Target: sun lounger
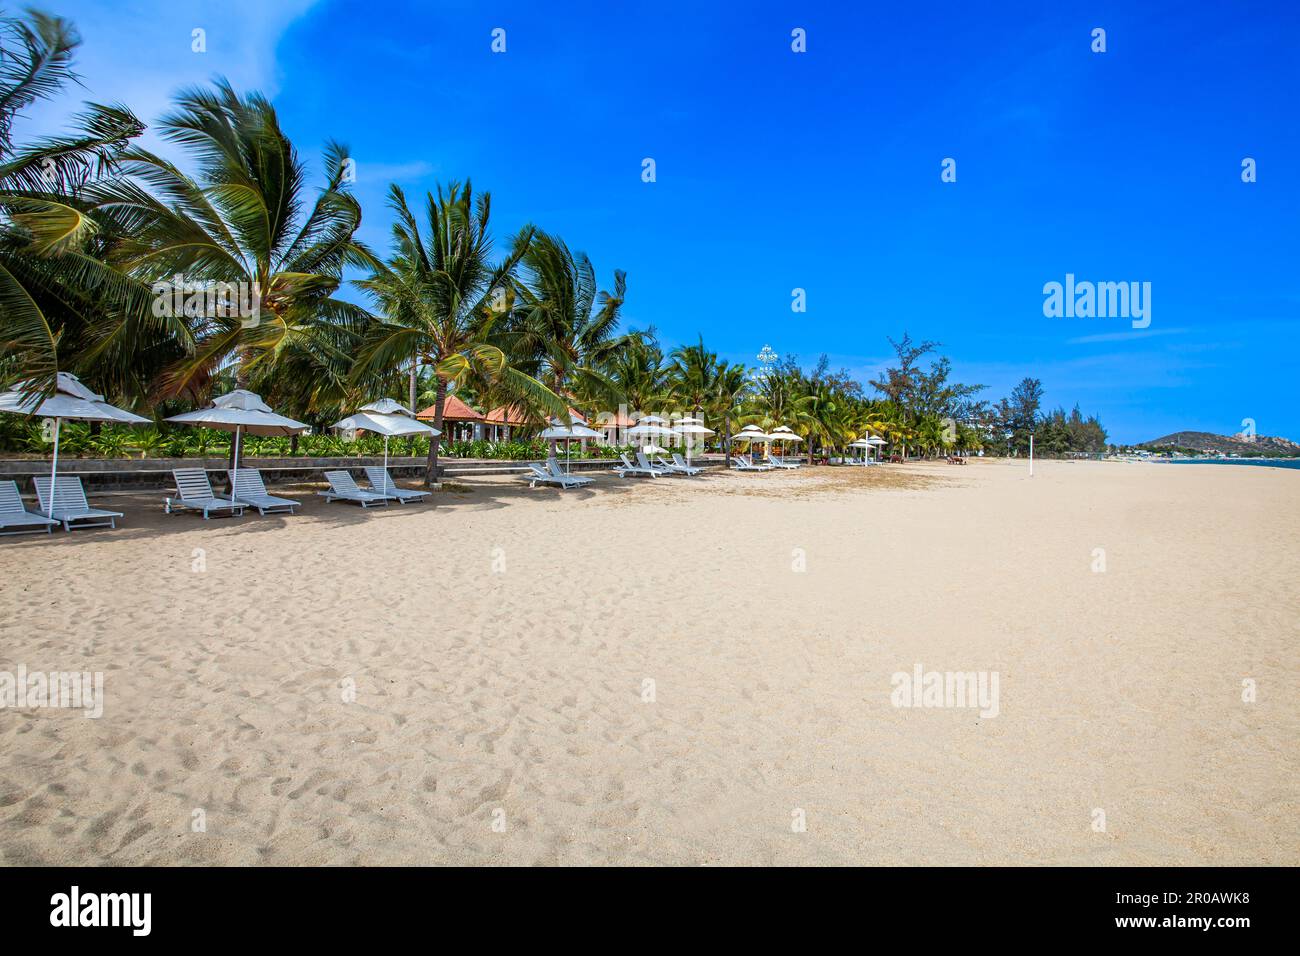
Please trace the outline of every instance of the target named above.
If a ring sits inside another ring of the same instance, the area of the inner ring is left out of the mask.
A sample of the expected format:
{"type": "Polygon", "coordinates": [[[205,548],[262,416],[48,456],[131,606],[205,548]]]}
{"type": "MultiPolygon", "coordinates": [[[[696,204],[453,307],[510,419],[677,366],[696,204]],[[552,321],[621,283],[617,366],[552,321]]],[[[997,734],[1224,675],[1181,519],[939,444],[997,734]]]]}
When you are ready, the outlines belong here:
{"type": "Polygon", "coordinates": [[[772,466],[766,465],[757,465],[745,456],[741,455],[732,455],[732,468],[736,470],[745,471],[763,471],[774,470],[772,466]]]}
{"type": "Polygon", "coordinates": [[[657,466],[650,462],[645,452],[641,451],[636,451],[636,458],[637,466],[642,469],[648,469],[662,475],[667,475],[672,474],[672,470],[665,467],[657,466]]]}
{"type": "Polygon", "coordinates": [[[268,495],[263,480],[258,470],[240,468],[237,475],[233,472],[226,472],[231,477],[233,489],[232,500],[256,508],[261,515],[284,511],[293,514],[293,509],[301,505],[300,501],[268,495]]]}
{"type": "Polygon", "coordinates": [[[42,531],[49,533],[59,522],[45,516],[31,513],[24,508],[16,482],[12,480],[0,482],[0,529],[19,528],[23,530],[0,530],[0,534],[10,535],[14,534],[35,533],[42,531]]]}
{"type": "Polygon", "coordinates": [[[165,512],[169,514],[185,510],[199,510],[206,521],[209,517],[209,512],[224,512],[234,515],[242,516],[245,504],[214,496],[206,470],[199,468],[192,469],[174,469],[173,474],[179,498],[169,498],[165,500],[165,512]]]}
{"type": "Polygon", "coordinates": [[[536,463],[528,463],[528,473],[521,476],[529,481],[530,487],[536,487],[537,483],[557,485],[562,488],[576,488],[586,483],[588,479],[576,479],[572,476],[558,475],[553,475],[536,463]]]}
{"type": "Polygon", "coordinates": [[[770,454],[766,456],[766,463],[775,468],[789,470],[797,469],[800,466],[797,464],[787,463],[778,457],[770,454]]]}
{"type": "MultiPolygon", "coordinates": [[[[630,475],[642,475],[652,477],[658,477],[666,473],[661,469],[648,467],[648,461],[645,466],[632,464],[625,453],[620,453],[621,466],[616,466],[613,470],[621,477],[626,477],[630,475]]],[[[644,459],[644,455],[640,453],[639,458],[644,459]]]]}
{"type": "Polygon", "coordinates": [[[114,529],[116,517],[123,517],[122,513],[96,509],[89,507],[80,478],[75,476],[58,476],[53,496],[53,508],[51,513],[51,478],[38,476],[34,480],[41,511],[63,525],[65,531],[73,530],[73,522],[79,528],[108,526],[114,529]]]}
{"type": "Polygon", "coordinates": [[[654,465],[665,470],[671,474],[685,476],[692,476],[697,475],[703,470],[700,468],[686,465],[679,455],[674,455],[674,462],[667,461],[660,456],[655,459],[654,465]]]}
{"type": "Polygon", "coordinates": [[[430,495],[429,491],[406,489],[397,487],[391,477],[383,466],[372,466],[363,468],[372,491],[394,498],[401,503],[408,501],[418,501],[430,495]]]}
{"type": "Polygon", "coordinates": [[[349,472],[342,470],[330,470],[323,473],[330,486],[330,490],[317,492],[329,502],[340,500],[359,504],[364,508],[377,505],[387,506],[392,496],[377,492],[364,490],[359,487],[349,472]]]}
{"type": "Polygon", "coordinates": [[[591,483],[594,479],[590,477],[577,476],[563,470],[555,457],[549,457],[547,464],[547,471],[552,477],[564,479],[572,484],[581,484],[583,485],[591,483]]]}
{"type": "Polygon", "coordinates": [[[703,467],[697,466],[692,466],[687,463],[679,453],[674,453],[672,457],[674,463],[678,468],[685,469],[687,474],[697,474],[703,471],[703,467]]]}

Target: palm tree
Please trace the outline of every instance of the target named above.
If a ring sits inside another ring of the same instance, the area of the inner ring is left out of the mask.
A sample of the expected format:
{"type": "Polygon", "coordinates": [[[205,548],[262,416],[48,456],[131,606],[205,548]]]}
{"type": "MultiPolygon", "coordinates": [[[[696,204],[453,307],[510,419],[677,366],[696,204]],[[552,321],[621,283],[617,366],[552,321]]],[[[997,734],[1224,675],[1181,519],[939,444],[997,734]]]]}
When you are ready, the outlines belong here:
{"type": "Polygon", "coordinates": [[[617,335],[620,310],[626,294],[626,274],[620,270],[614,272],[614,292],[598,291],[593,264],[584,253],[572,254],[561,238],[538,231],[522,257],[522,278],[514,284],[518,297],[512,321],[512,353],[531,363],[538,377],[557,393],[588,403],[603,403],[612,409],[626,398],[604,370],[626,343],[626,337],[617,335]]]}
{"type": "Polygon", "coordinates": [[[730,469],[731,422],[751,386],[748,369],[742,365],[731,365],[724,360],[719,362],[707,405],[710,414],[722,420],[724,424],[723,437],[723,449],[727,468],[730,469]]]}
{"type": "MultiPolygon", "coordinates": [[[[204,310],[186,317],[191,338],[183,357],[169,367],[158,387],[163,396],[201,393],[224,364],[235,363],[235,382],[240,388],[275,368],[287,353],[317,356],[306,366],[330,376],[329,389],[339,395],[345,385],[339,376],[370,318],[362,309],[334,297],[346,266],[372,266],[375,258],[353,237],[361,221],[361,208],[347,188],[348,150],[330,142],[325,151],[326,179],[315,200],[307,206],[305,170],[292,143],[282,131],[273,106],[259,93],[240,97],[224,79],[210,89],[195,88],[180,93],[177,110],[160,121],[161,136],[187,150],[199,174],[194,178],[164,158],[137,147],[127,150],[121,160],[127,179],[98,185],[91,190],[97,213],[113,221],[121,237],[110,256],[126,272],[159,288],[179,273],[185,283],[210,288],[221,282],[242,290],[253,315],[228,309],[204,310]]],[[[125,322],[104,339],[104,348],[130,339],[133,329],[125,322]]]]}
{"type": "Polygon", "coordinates": [[[117,159],[130,140],[145,128],[125,107],[90,104],[78,118],[75,133],[14,148],[11,123],[21,111],[54,95],[75,77],[71,63],[80,39],[70,21],[29,9],[25,19],[7,17],[0,9],[0,314],[5,318],[0,333],[0,382],[25,378],[36,393],[50,390],[59,367],[70,368],[87,339],[86,328],[103,316],[128,312],[148,316],[149,292],[103,263],[104,235],[101,224],[91,216],[83,195],[87,186],[114,170],[117,159]]]}
{"type": "Polygon", "coordinates": [[[645,411],[667,400],[670,392],[669,371],[663,364],[663,354],[653,328],[643,331],[631,331],[625,338],[623,346],[608,359],[604,370],[612,384],[633,411],[645,411]]]}
{"type": "Polygon", "coordinates": [[[673,365],[669,373],[672,393],[676,401],[695,415],[699,414],[710,401],[715,392],[719,367],[716,354],[706,349],[701,335],[696,345],[678,347],[671,354],[673,365]]]}
{"type": "MultiPolygon", "coordinates": [[[[509,278],[530,246],[534,229],[526,226],[515,239],[504,261],[491,265],[492,243],[489,233],[490,193],[475,197],[468,181],[463,188],[456,182],[426,197],[427,233],[423,233],[399,186],[391,185],[389,205],[397,216],[393,229],[393,251],[387,263],[376,262],[369,278],[357,283],[376,299],[385,316],[371,327],[357,355],[354,376],[405,367],[412,361],[434,368],[434,427],[441,431],[448,386],[475,377],[495,383],[503,391],[569,420],[566,403],[550,389],[514,365],[500,346],[495,324],[509,311],[512,294],[509,278]]],[[[439,438],[433,437],[427,454],[426,487],[438,477],[439,438]]]]}

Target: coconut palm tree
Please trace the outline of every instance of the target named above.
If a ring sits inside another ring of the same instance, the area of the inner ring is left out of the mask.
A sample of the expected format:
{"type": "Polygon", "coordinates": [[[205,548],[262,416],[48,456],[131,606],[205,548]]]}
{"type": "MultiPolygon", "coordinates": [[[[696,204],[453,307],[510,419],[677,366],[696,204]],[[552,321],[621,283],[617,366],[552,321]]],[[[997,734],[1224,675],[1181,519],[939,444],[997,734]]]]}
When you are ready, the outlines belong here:
{"type": "MultiPolygon", "coordinates": [[[[357,284],[373,296],[384,315],[369,328],[356,357],[355,377],[408,366],[413,360],[434,370],[434,427],[441,431],[448,386],[476,377],[529,404],[569,420],[566,403],[552,390],[514,365],[500,345],[496,324],[510,312],[513,289],[509,279],[533,240],[534,230],[527,226],[516,236],[506,257],[498,264],[491,263],[493,242],[489,234],[490,194],[475,196],[470,183],[453,183],[426,197],[424,233],[399,186],[391,185],[389,205],[397,217],[392,228],[393,250],[387,263],[376,262],[369,277],[357,284]]],[[[438,474],[439,438],[430,441],[425,484],[431,486],[438,474]]]]}
{"type": "Polygon", "coordinates": [[[537,231],[523,256],[521,274],[514,287],[517,294],[511,325],[511,354],[530,364],[538,378],[559,394],[574,397],[584,404],[604,404],[611,409],[627,399],[605,370],[628,340],[617,334],[620,311],[626,295],[626,273],[615,270],[613,292],[598,290],[594,267],[585,253],[572,253],[560,237],[537,231]]]}
{"type": "Polygon", "coordinates": [[[633,411],[646,411],[668,400],[670,395],[669,370],[664,367],[662,350],[659,345],[655,332],[653,328],[643,331],[632,331],[625,336],[623,346],[608,359],[604,371],[610,381],[633,411]]]}
{"type": "MultiPolygon", "coordinates": [[[[120,236],[110,260],[132,276],[154,285],[164,306],[176,275],[192,290],[237,289],[243,308],[234,309],[226,298],[215,307],[190,308],[194,295],[184,295],[191,343],[165,373],[158,389],[163,396],[201,393],[222,366],[234,362],[236,384],[243,388],[290,353],[320,355],[319,369],[342,368],[370,319],[363,309],[334,297],[346,266],[372,266],[375,258],[353,237],[361,221],[361,207],[348,190],[349,155],[345,147],[331,142],[325,149],[325,181],[313,202],[306,195],[306,172],[296,150],[280,126],[273,106],[259,93],[241,96],[223,79],[211,89],[193,88],[179,94],[176,110],[158,124],[161,136],[185,149],[197,172],[194,177],[164,158],[140,148],[129,148],[122,156],[123,179],[94,186],[89,192],[97,214],[111,220],[120,236]]],[[[132,326],[124,323],[104,338],[104,349],[131,339],[132,326]]],[[[330,385],[337,392],[344,386],[334,373],[330,385]]]]}
{"type": "Polygon", "coordinates": [[[716,354],[706,349],[701,335],[696,345],[678,347],[671,354],[673,364],[668,374],[673,398],[694,415],[699,415],[710,402],[715,391],[719,366],[716,354]]]}
{"type": "Polygon", "coordinates": [[[27,380],[35,392],[51,390],[59,368],[72,368],[86,339],[86,329],[99,317],[132,311],[148,317],[149,289],[131,281],[101,261],[106,236],[84,200],[85,187],[112,172],[124,147],[145,128],[125,107],[88,104],[71,134],[16,147],[12,138],[14,117],[37,102],[49,99],[76,77],[71,68],[80,39],[70,21],[29,9],[25,18],[9,17],[0,9],[0,316],[0,381],[27,380]]]}
{"type": "Polygon", "coordinates": [[[709,414],[723,421],[723,449],[727,468],[730,469],[731,429],[732,419],[736,416],[752,385],[748,369],[743,364],[732,365],[723,360],[718,365],[706,406],[709,414]]]}

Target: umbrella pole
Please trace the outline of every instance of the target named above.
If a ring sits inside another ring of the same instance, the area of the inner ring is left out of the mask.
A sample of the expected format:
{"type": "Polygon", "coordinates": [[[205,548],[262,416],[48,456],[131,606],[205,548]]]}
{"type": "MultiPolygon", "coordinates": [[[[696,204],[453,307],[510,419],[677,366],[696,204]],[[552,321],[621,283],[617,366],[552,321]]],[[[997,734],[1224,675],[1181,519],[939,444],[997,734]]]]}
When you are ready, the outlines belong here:
{"type": "Polygon", "coordinates": [[[388,474],[388,447],[389,435],[384,435],[384,479],[385,485],[389,482],[388,474]]]}
{"type": "Polygon", "coordinates": [[[233,454],[233,468],[231,476],[231,498],[232,504],[236,499],[236,483],[239,459],[240,445],[239,441],[241,426],[237,424],[233,454]]]}
{"type": "Polygon", "coordinates": [[[55,423],[54,446],[51,474],[51,478],[49,504],[47,511],[47,517],[52,518],[55,498],[59,446],[60,436],[61,418],[55,417],[55,423]]]}

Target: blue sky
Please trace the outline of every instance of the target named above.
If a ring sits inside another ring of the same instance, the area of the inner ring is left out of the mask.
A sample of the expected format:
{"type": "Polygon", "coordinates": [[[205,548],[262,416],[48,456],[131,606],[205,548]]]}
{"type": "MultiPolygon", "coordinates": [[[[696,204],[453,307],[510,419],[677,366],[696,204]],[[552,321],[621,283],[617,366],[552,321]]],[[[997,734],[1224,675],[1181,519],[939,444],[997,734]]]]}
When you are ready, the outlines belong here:
{"type": "Polygon", "coordinates": [[[1006,3],[1002,4],[618,3],[400,3],[131,0],[47,4],[78,23],[86,43],[79,63],[86,89],[34,117],[29,132],[53,131],[81,98],[123,101],[149,121],[165,111],[172,91],[219,74],[272,96],[285,126],[318,177],[320,146],[333,137],[352,147],[366,217],[361,237],[383,251],[388,241],[387,185],[396,179],[410,195],[466,176],[493,195],[494,232],[502,240],[530,220],[590,254],[605,285],[616,267],[628,271],[627,324],[656,327],[667,346],[703,338],[721,356],[750,363],[765,343],[810,365],[822,351],[863,380],[876,375],[902,331],[942,342],[960,380],[985,383],[996,400],[1027,374],[1043,379],[1047,402],[1099,413],[1115,442],[1139,441],[1184,428],[1231,433],[1252,417],[1260,433],[1299,438],[1300,202],[1300,5],[1292,3],[1006,3]],[[1081,280],[1151,282],[1151,323],[1140,331],[1124,318],[1045,318],[1042,286],[1069,273],[1081,280]],[[206,30],[208,52],[191,52],[191,29],[206,30]],[[1245,157],[1257,160],[1257,183],[1240,181],[1245,157]],[[790,50],[795,27],[807,30],[807,53],[790,50]],[[957,182],[940,182],[943,159],[956,160],[957,182]],[[491,52],[492,29],[506,30],[506,53],[491,52]],[[795,288],[806,289],[807,312],[791,312],[795,288]],[[645,157],[656,161],[657,182],[641,182],[645,157]],[[1106,29],[1106,53],[1090,50],[1097,27],[1106,29]]]}

